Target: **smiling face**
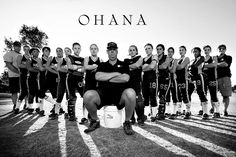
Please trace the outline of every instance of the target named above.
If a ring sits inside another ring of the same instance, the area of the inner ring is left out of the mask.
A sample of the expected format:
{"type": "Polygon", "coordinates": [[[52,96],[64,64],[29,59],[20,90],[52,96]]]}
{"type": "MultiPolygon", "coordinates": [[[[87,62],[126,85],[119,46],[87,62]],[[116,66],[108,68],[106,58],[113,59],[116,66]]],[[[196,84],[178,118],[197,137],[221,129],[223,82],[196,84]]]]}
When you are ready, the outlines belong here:
{"type": "Polygon", "coordinates": [[[24,46],[23,49],[24,53],[26,54],[24,55],[29,55],[29,50],[30,50],[29,46],[24,46]]]}
{"type": "Polygon", "coordinates": [[[186,53],[186,49],[182,47],[179,48],[179,53],[182,58],[186,53]]]}
{"type": "Polygon", "coordinates": [[[35,49],[35,50],[32,51],[32,55],[34,58],[38,58],[39,52],[39,51],[35,49]]]}

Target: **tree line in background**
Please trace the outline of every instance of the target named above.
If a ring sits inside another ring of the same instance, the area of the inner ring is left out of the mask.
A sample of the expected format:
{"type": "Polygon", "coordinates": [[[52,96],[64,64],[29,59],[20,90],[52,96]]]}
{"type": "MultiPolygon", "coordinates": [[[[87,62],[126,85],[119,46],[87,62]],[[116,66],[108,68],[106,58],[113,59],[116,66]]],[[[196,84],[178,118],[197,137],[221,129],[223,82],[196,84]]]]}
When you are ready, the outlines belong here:
{"type": "MultiPolygon", "coordinates": [[[[37,26],[28,26],[24,24],[20,29],[19,32],[19,39],[15,39],[19,41],[20,41],[22,45],[28,45],[31,47],[36,47],[40,49],[48,44],[48,40],[47,42],[48,37],[46,33],[40,30],[39,30],[37,26]]],[[[6,68],[3,73],[0,76],[0,92],[9,92],[8,85],[8,74],[6,68]]],[[[12,37],[6,38],[5,36],[4,40],[5,46],[3,50],[4,54],[5,53],[13,50],[13,42],[16,41],[11,38],[12,37]]]]}
{"type": "MultiPolygon", "coordinates": [[[[19,40],[22,44],[23,45],[28,45],[31,47],[36,47],[40,49],[48,44],[48,40],[47,42],[48,37],[46,33],[40,30],[39,30],[37,26],[28,26],[24,24],[20,29],[19,32],[19,40]]],[[[9,92],[8,85],[8,75],[7,70],[3,70],[5,71],[0,75],[0,92],[4,93],[8,93],[9,92]]],[[[6,38],[6,36],[4,40],[5,46],[5,47],[3,51],[5,53],[13,50],[13,42],[14,42],[10,36],[10,38],[6,38]]],[[[236,92],[236,86],[235,84],[232,88],[233,92],[236,92]]]]}

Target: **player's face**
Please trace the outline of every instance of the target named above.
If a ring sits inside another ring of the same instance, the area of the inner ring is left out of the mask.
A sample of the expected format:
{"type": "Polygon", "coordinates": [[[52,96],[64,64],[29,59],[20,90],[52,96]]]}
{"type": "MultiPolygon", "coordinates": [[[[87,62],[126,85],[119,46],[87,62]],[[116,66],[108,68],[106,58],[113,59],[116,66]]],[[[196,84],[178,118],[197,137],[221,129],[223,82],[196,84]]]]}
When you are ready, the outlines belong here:
{"type": "Polygon", "coordinates": [[[200,56],[200,52],[198,50],[194,50],[193,53],[195,58],[196,58],[200,56]]]}
{"type": "Polygon", "coordinates": [[[18,54],[21,50],[21,46],[14,46],[14,51],[18,52],[18,54]]]}
{"type": "Polygon", "coordinates": [[[225,54],[226,50],[227,49],[221,47],[220,46],[219,51],[221,54],[225,54]]]}
{"type": "Polygon", "coordinates": [[[164,53],[164,49],[160,46],[159,46],[155,49],[157,50],[157,54],[160,55],[163,53],[164,53]]]}
{"type": "Polygon", "coordinates": [[[24,46],[26,47],[23,47],[23,50],[27,56],[29,53],[30,48],[28,46],[24,46]]]}
{"type": "Polygon", "coordinates": [[[129,49],[129,55],[132,57],[134,57],[137,53],[136,49],[134,49],[136,48],[131,46],[129,49]]]}
{"type": "Polygon", "coordinates": [[[78,56],[79,56],[80,52],[81,52],[81,48],[80,45],[74,45],[73,50],[75,55],[78,56]]]}
{"type": "Polygon", "coordinates": [[[33,50],[32,55],[34,58],[38,58],[39,52],[38,50],[33,50]]]}
{"type": "Polygon", "coordinates": [[[168,51],[168,55],[171,59],[173,57],[174,53],[173,49],[169,49],[168,51]]]}
{"type": "Polygon", "coordinates": [[[148,56],[152,54],[153,48],[151,46],[147,45],[146,47],[145,45],[145,51],[147,55],[148,56]]]}
{"type": "Polygon", "coordinates": [[[207,47],[205,48],[204,49],[205,55],[209,55],[211,51],[212,50],[208,47],[207,47]]]}
{"type": "Polygon", "coordinates": [[[57,48],[56,51],[57,56],[58,58],[62,58],[63,56],[63,50],[61,48],[57,48]]]}
{"type": "Polygon", "coordinates": [[[93,56],[97,56],[98,51],[98,47],[96,45],[92,45],[90,48],[91,55],[93,56]]]}
{"type": "Polygon", "coordinates": [[[113,61],[117,59],[118,50],[117,49],[115,50],[107,50],[109,60],[113,61]]]}
{"type": "Polygon", "coordinates": [[[50,55],[50,51],[47,49],[46,48],[43,52],[44,56],[49,57],[50,55]]]}
{"type": "Polygon", "coordinates": [[[66,56],[71,55],[71,50],[67,48],[65,48],[64,51],[66,56]]]}
{"type": "Polygon", "coordinates": [[[179,48],[179,53],[182,57],[183,56],[186,54],[186,50],[183,48],[179,48]]]}

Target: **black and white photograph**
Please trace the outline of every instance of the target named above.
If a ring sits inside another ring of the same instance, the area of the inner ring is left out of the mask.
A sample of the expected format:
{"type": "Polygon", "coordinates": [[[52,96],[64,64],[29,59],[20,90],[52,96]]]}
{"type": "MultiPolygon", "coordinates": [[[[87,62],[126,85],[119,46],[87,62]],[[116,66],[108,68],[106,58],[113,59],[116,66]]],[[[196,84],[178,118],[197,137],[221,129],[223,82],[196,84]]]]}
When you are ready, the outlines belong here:
{"type": "Polygon", "coordinates": [[[176,156],[199,157],[236,157],[236,61],[236,0],[129,0],[101,0],[97,1],[87,0],[0,0],[0,48],[1,52],[0,63],[0,157],[7,157],[141,157],[172,157],[176,156]]]}

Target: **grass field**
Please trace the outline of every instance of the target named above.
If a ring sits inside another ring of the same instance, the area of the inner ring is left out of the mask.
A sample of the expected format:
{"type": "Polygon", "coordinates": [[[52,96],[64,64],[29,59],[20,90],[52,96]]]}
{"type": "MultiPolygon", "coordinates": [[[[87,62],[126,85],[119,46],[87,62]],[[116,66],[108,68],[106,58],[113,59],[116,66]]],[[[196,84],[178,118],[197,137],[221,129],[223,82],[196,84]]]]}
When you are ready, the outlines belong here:
{"type": "MultiPolygon", "coordinates": [[[[216,156],[236,156],[236,95],[231,96],[231,103],[229,109],[229,117],[222,116],[220,119],[212,119],[204,121],[196,114],[200,108],[198,97],[194,93],[192,100],[192,109],[193,115],[191,120],[184,120],[182,116],[175,120],[170,120],[158,121],[152,124],[149,119],[143,127],[136,125],[132,126],[136,133],[132,136],[125,135],[122,127],[114,129],[106,128],[102,126],[95,131],[88,134],[82,132],[88,127],[83,125],[79,125],[78,122],[72,122],[65,120],[63,115],[59,116],[58,120],[49,120],[48,116],[49,112],[52,107],[49,103],[45,103],[46,111],[46,116],[40,118],[37,114],[29,115],[24,111],[16,115],[11,112],[12,106],[9,98],[4,99],[0,98],[0,156],[20,156],[24,157],[29,156],[82,156],[80,157],[92,156],[96,157],[101,156],[124,156],[147,157],[162,156],[166,157],[171,156],[199,156],[203,157],[216,156]]],[[[80,97],[77,102],[77,108],[76,112],[79,121],[81,117],[81,104],[82,100],[80,97]]],[[[101,119],[103,115],[102,109],[99,113],[101,119]]],[[[149,109],[144,110],[147,114],[149,109]]]]}

